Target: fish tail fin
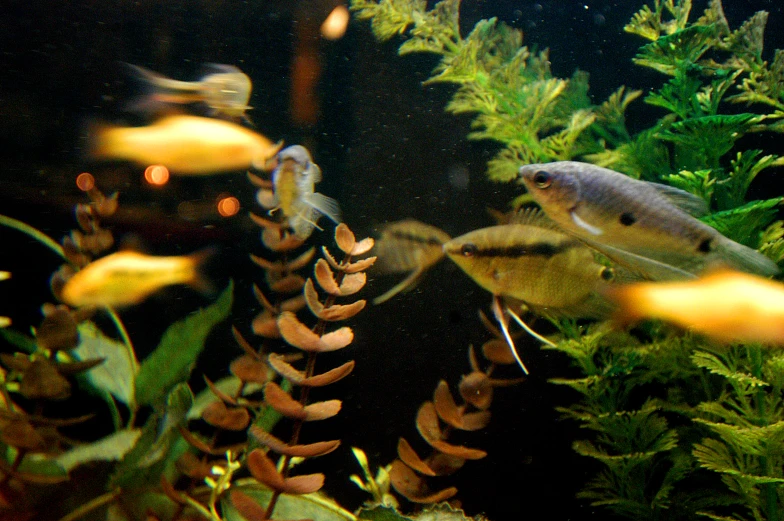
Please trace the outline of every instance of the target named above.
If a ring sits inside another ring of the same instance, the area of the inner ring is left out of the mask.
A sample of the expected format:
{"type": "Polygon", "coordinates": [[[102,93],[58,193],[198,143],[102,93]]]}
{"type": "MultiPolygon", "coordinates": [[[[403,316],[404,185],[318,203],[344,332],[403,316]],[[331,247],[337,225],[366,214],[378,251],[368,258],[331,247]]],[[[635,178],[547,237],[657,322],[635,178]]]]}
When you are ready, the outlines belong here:
{"type": "Polygon", "coordinates": [[[603,296],[616,305],[610,321],[612,326],[617,329],[623,329],[639,322],[646,316],[641,306],[643,301],[640,289],[652,283],[646,282],[639,283],[623,284],[608,287],[602,292],[603,296]]]}
{"type": "Polygon", "coordinates": [[[188,275],[187,285],[207,297],[213,297],[217,295],[221,286],[218,282],[224,272],[218,248],[215,246],[211,246],[189,255],[191,271],[188,275]]]}
{"type": "Polygon", "coordinates": [[[767,277],[771,277],[780,273],[780,269],[775,262],[758,251],[726,238],[720,245],[718,249],[721,257],[712,265],[708,268],[714,268],[719,267],[723,264],[727,267],[738,269],[742,271],[767,277]]]}
{"type": "Polygon", "coordinates": [[[115,155],[114,152],[117,140],[115,139],[116,127],[103,122],[91,121],[86,124],[86,141],[87,145],[85,149],[87,158],[91,160],[101,160],[111,158],[115,155]]]}

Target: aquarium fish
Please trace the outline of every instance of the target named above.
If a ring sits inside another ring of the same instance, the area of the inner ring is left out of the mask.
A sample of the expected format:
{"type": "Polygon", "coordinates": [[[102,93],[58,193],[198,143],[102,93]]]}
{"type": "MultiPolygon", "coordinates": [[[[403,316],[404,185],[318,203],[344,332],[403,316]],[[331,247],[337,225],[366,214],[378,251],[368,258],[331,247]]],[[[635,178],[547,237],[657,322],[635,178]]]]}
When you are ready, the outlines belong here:
{"type": "MultiPolygon", "coordinates": [[[[10,318],[5,316],[0,316],[0,328],[8,327],[11,323],[10,318]]],[[[11,277],[11,273],[6,271],[0,271],[0,281],[9,279],[11,277]]]]}
{"type": "Polygon", "coordinates": [[[409,273],[403,280],[381,295],[373,299],[373,304],[381,304],[399,293],[415,286],[425,272],[444,257],[443,244],[452,238],[445,232],[436,227],[411,219],[404,220],[385,224],[381,229],[379,237],[375,244],[375,253],[378,259],[374,265],[374,270],[382,274],[401,273],[409,273]]]}
{"type": "Polygon", "coordinates": [[[157,164],[164,165],[175,175],[205,175],[245,170],[249,168],[268,169],[269,163],[281,147],[280,143],[274,143],[262,135],[231,122],[189,115],[174,115],[161,118],[148,126],[136,127],[118,127],[110,126],[100,127],[93,133],[90,154],[96,160],[127,160],[142,166],[157,164]]]}
{"type": "Polygon", "coordinates": [[[279,210],[285,217],[287,224],[300,239],[307,239],[317,225],[318,220],[322,214],[337,223],[341,220],[340,209],[337,201],[314,191],[315,184],[321,181],[322,175],[320,167],[314,163],[308,150],[300,145],[294,145],[279,151],[277,158],[277,165],[272,174],[272,190],[261,189],[257,197],[260,204],[272,212],[279,210]]]}
{"type": "Polygon", "coordinates": [[[664,320],[724,342],[757,342],[776,345],[784,345],[784,284],[757,276],[735,271],[718,270],[695,280],[675,282],[648,282],[617,286],[609,289],[606,294],[618,303],[619,309],[616,319],[620,323],[631,323],[647,318],[664,320]]]}
{"type": "Polygon", "coordinates": [[[121,251],[95,260],[74,274],[64,285],[60,295],[62,301],[73,307],[94,306],[123,307],[137,304],[167,285],[185,284],[201,291],[210,291],[210,287],[201,274],[201,267],[206,258],[212,254],[209,250],[185,256],[153,256],[131,251],[121,251]]]}
{"type": "Polygon", "coordinates": [[[140,99],[133,103],[132,108],[144,110],[153,109],[162,104],[186,104],[202,102],[211,110],[211,115],[225,117],[231,119],[247,119],[246,111],[250,109],[248,105],[252,88],[252,83],[249,77],[235,66],[220,64],[206,64],[210,72],[197,81],[184,81],[172,79],[142,67],[126,63],[125,65],[136,78],[145,84],[149,91],[140,99]]]}
{"type": "Polygon", "coordinates": [[[650,279],[659,280],[691,278],[709,268],[722,266],[767,276],[775,275],[779,270],[774,262],[758,252],[731,240],[695,217],[708,213],[708,206],[701,198],[670,186],[637,180],[620,173],[591,164],[569,161],[562,161],[546,164],[533,164],[520,167],[519,174],[522,182],[547,215],[565,231],[581,239],[614,261],[635,270],[650,279]]]}

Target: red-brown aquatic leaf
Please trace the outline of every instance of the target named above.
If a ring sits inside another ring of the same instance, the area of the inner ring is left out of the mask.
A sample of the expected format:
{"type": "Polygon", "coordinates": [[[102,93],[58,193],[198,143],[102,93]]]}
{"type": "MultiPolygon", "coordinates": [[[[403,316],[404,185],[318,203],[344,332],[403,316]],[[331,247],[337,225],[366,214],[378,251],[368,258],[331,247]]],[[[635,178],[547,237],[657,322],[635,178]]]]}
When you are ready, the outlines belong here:
{"type": "Polygon", "coordinates": [[[339,321],[346,320],[354,316],[366,307],[366,301],[362,299],[346,305],[332,305],[324,309],[319,313],[315,315],[320,319],[328,321],[339,321]]]}
{"type": "Polygon", "coordinates": [[[304,295],[298,295],[283,301],[280,304],[280,311],[288,311],[295,312],[300,310],[305,307],[306,304],[304,295]]]}
{"type": "Polygon", "coordinates": [[[389,473],[390,477],[390,481],[395,490],[410,501],[418,503],[435,503],[444,501],[454,496],[457,492],[456,487],[450,487],[434,493],[429,490],[424,479],[420,477],[400,460],[395,460],[392,464],[389,473]]]}
{"type": "Polygon", "coordinates": [[[273,262],[258,256],[251,254],[249,256],[252,261],[258,266],[267,271],[279,272],[280,273],[287,271],[287,267],[283,263],[279,262],[273,262]]]}
{"type": "Polygon", "coordinates": [[[271,302],[267,299],[266,295],[259,289],[257,285],[253,284],[253,291],[254,295],[258,301],[264,308],[264,309],[270,313],[275,313],[276,309],[271,302]]]}
{"type": "Polygon", "coordinates": [[[401,437],[398,442],[397,449],[398,456],[407,466],[421,474],[431,476],[435,476],[436,474],[418,455],[406,440],[401,437]]]}
{"type": "Polygon", "coordinates": [[[316,263],[314,269],[315,278],[323,290],[333,295],[340,295],[340,289],[335,279],[334,274],[328,263],[323,259],[319,259],[316,263]]]}
{"type": "Polygon", "coordinates": [[[289,312],[283,312],[277,319],[278,327],[284,339],[293,346],[308,352],[324,352],[337,350],[345,347],[353,341],[353,333],[350,328],[344,327],[332,332],[326,334],[320,337],[299,321],[293,313],[289,312]]]}
{"type": "Polygon", "coordinates": [[[221,401],[216,401],[209,404],[202,413],[202,418],[211,425],[228,430],[238,431],[243,430],[247,427],[250,421],[250,416],[247,410],[241,407],[227,407],[225,403],[221,401]]]}
{"type": "Polygon", "coordinates": [[[275,382],[268,382],[264,387],[264,392],[265,402],[276,411],[286,417],[300,420],[304,420],[307,415],[303,406],[299,401],[295,400],[275,382]]]}
{"type": "Polygon", "coordinates": [[[288,234],[281,238],[280,232],[271,228],[265,228],[262,232],[262,243],[269,249],[277,252],[282,251],[289,251],[297,248],[304,244],[302,240],[293,235],[288,234]]]}
{"type": "Polygon", "coordinates": [[[365,273],[359,271],[358,273],[346,274],[340,286],[340,296],[347,296],[358,292],[364,287],[367,281],[367,277],[365,273]]]}
{"type": "Polygon", "coordinates": [[[301,290],[306,280],[302,276],[295,274],[291,274],[278,280],[270,283],[270,289],[275,292],[280,293],[292,293],[301,290]]]}
{"type": "Polygon", "coordinates": [[[341,365],[329,371],[306,378],[303,372],[299,371],[285,361],[280,355],[270,354],[268,361],[270,365],[276,372],[296,385],[310,387],[321,387],[336,382],[350,374],[356,363],[352,360],[341,365]]]}
{"type": "Polygon", "coordinates": [[[69,311],[63,307],[57,307],[44,317],[44,319],[36,331],[36,340],[39,346],[44,349],[57,350],[66,350],[71,349],[77,346],[79,342],[79,336],[76,322],[69,311]]]}
{"type": "MultiPolygon", "coordinates": [[[[180,425],[179,430],[184,440],[193,447],[204,453],[215,456],[224,456],[227,449],[226,447],[212,447],[206,442],[196,435],[181,426],[180,425]]],[[[214,402],[218,404],[222,402],[214,402]]]]}
{"type": "Polygon", "coordinates": [[[347,346],[352,342],[354,337],[352,329],[348,327],[342,327],[339,329],[323,335],[320,339],[320,345],[317,351],[322,352],[332,351],[341,349],[347,346]]]}
{"type": "Polygon", "coordinates": [[[261,356],[247,341],[240,333],[238,329],[234,326],[231,327],[232,333],[235,340],[247,355],[258,360],[262,360],[261,356]]]}
{"type": "Polygon", "coordinates": [[[247,466],[252,476],[258,481],[275,490],[283,491],[284,487],[284,477],[278,472],[274,463],[261,449],[255,449],[247,456],[247,466]]]}
{"type": "Polygon", "coordinates": [[[162,475],[160,479],[161,490],[163,491],[166,496],[176,503],[181,504],[185,504],[187,500],[186,501],[185,495],[175,489],[173,485],[169,482],[165,475],[162,475]]]}
{"type": "Polygon", "coordinates": [[[0,440],[7,445],[33,452],[39,452],[46,449],[46,441],[36,430],[30,423],[23,419],[13,421],[3,422],[0,425],[0,440]]]}
{"type": "Polygon", "coordinates": [[[266,509],[259,504],[249,496],[233,487],[229,492],[229,497],[232,504],[244,519],[248,521],[260,521],[266,519],[266,509]]]}
{"type": "Polygon", "coordinates": [[[225,393],[215,386],[213,382],[205,376],[202,376],[205,382],[213,394],[222,401],[228,404],[233,405],[237,405],[237,402],[235,398],[225,393]]]}
{"type": "Polygon", "coordinates": [[[442,453],[459,458],[471,460],[482,459],[488,454],[483,450],[470,448],[463,446],[450,444],[444,441],[432,441],[430,443],[433,448],[442,453]]]}
{"type": "Polygon", "coordinates": [[[288,262],[287,266],[289,270],[294,271],[302,268],[306,266],[313,258],[315,254],[315,247],[311,247],[303,253],[294,259],[288,262]]]}
{"type": "Polygon", "coordinates": [[[422,404],[418,411],[416,418],[416,426],[421,436],[432,446],[433,442],[438,441],[442,439],[442,435],[438,420],[438,416],[434,404],[428,400],[422,404]]]}
{"type": "Polygon", "coordinates": [[[484,428],[489,424],[491,417],[490,411],[477,411],[479,412],[465,413],[461,414],[462,423],[459,428],[466,431],[476,431],[484,428]]]}
{"type": "Polygon", "coordinates": [[[80,250],[73,242],[70,237],[66,236],[61,241],[63,253],[63,256],[67,259],[70,264],[80,267],[80,268],[86,266],[91,261],[91,257],[80,250]]]}
{"type": "Polygon", "coordinates": [[[328,401],[315,402],[305,407],[306,417],[305,421],[317,421],[330,418],[338,414],[342,406],[342,402],[339,400],[326,400],[328,401]]]}
{"type": "MultiPolygon", "coordinates": [[[[21,420],[27,421],[36,426],[46,426],[59,427],[76,425],[82,423],[95,417],[95,414],[88,414],[80,416],[68,418],[49,418],[45,416],[12,411],[8,409],[0,408],[0,419],[16,421],[21,420]]],[[[0,425],[4,424],[0,421],[0,425]]]]}
{"type": "Polygon", "coordinates": [[[316,492],[322,488],[324,484],[324,474],[318,473],[315,474],[303,475],[287,478],[284,482],[284,487],[283,492],[290,494],[308,494],[316,492]]]}
{"type": "Polygon", "coordinates": [[[253,356],[246,354],[232,361],[229,367],[232,374],[244,382],[249,382],[263,384],[268,380],[268,366],[264,361],[253,356]]]}
{"type": "Polygon", "coordinates": [[[318,293],[313,283],[312,279],[308,278],[306,281],[303,292],[305,300],[311,312],[317,316],[321,313],[324,308],[323,304],[320,302],[318,293]]]}
{"type": "Polygon", "coordinates": [[[9,354],[7,353],[0,353],[0,360],[5,367],[11,370],[22,372],[26,371],[33,364],[29,357],[20,353],[9,354]]]}
{"type": "Polygon", "coordinates": [[[443,476],[452,474],[464,466],[466,459],[446,454],[435,450],[426,460],[426,464],[434,471],[437,476],[443,476]]]}
{"type": "Polygon", "coordinates": [[[258,188],[264,188],[271,189],[273,188],[273,184],[271,180],[267,180],[260,177],[250,172],[246,173],[248,179],[252,185],[258,188]]]}
{"type": "Polygon", "coordinates": [[[374,256],[370,257],[356,261],[341,267],[342,271],[348,274],[360,272],[366,270],[374,264],[378,257],[374,256]]]}
{"type": "Polygon", "coordinates": [[[337,449],[340,444],[340,440],[333,440],[308,444],[290,445],[281,440],[257,426],[250,426],[249,432],[255,439],[272,450],[277,453],[295,457],[301,457],[305,458],[323,456],[337,449]]]}
{"type": "Polygon", "coordinates": [[[355,244],[351,252],[351,256],[358,256],[363,254],[367,252],[374,247],[375,241],[373,238],[365,238],[355,244]]]}
{"type": "Polygon", "coordinates": [[[206,477],[213,476],[212,468],[216,464],[198,457],[191,452],[186,452],[176,460],[176,466],[178,470],[187,476],[198,480],[202,480],[206,477]]]}
{"type": "Polygon", "coordinates": [[[253,222],[257,225],[263,228],[273,230],[278,234],[282,228],[282,223],[270,220],[257,215],[253,213],[249,213],[250,217],[253,222]]]}
{"type": "Polygon", "coordinates": [[[71,385],[57,370],[55,363],[47,359],[36,359],[25,372],[20,383],[20,393],[28,399],[40,399],[63,400],[69,397],[71,393],[71,385]]]}
{"type": "Polygon", "coordinates": [[[118,200],[118,192],[114,192],[110,196],[106,196],[95,187],[87,192],[94,204],[95,212],[102,217],[107,217],[113,215],[117,210],[119,205],[118,200]]]}
{"type": "Polygon", "coordinates": [[[459,391],[464,400],[474,406],[481,410],[486,410],[491,405],[493,393],[493,389],[490,380],[486,374],[481,372],[473,372],[468,375],[463,376],[459,385],[459,391]]]}
{"type": "Polygon", "coordinates": [[[267,338],[280,338],[280,332],[278,328],[276,316],[265,310],[258,314],[253,320],[251,324],[251,328],[254,334],[267,338]]]}
{"type": "Polygon", "coordinates": [[[472,431],[482,429],[489,423],[490,417],[489,411],[483,411],[464,414],[464,407],[457,406],[446,382],[442,379],[439,383],[434,393],[434,397],[433,401],[439,417],[445,422],[455,428],[468,431],[472,431]]]}
{"type": "Polygon", "coordinates": [[[322,252],[323,256],[327,261],[328,263],[333,269],[342,271],[342,267],[340,263],[335,259],[329,251],[326,246],[322,246],[322,252]]]}
{"type": "Polygon", "coordinates": [[[486,342],[482,345],[482,350],[484,357],[494,363],[501,365],[507,365],[516,363],[513,355],[506,341],[502,339],[493,339],[486,342]]]}
{"type": "Polygon", "coordinates": [[[351,253],[356,243],[355,236],[348,226],[341,222],[335,229],[335,240],[338,246],[344,253],[349,254],[351,253]]]}

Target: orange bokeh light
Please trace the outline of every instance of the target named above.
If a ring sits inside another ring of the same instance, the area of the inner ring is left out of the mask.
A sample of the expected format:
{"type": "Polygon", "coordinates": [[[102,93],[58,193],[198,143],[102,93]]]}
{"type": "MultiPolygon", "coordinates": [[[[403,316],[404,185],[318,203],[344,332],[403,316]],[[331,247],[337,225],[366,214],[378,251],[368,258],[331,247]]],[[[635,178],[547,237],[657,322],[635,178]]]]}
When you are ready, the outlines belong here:
{"type": "Polygon", "coordinates": [[[328,40],[337,40],[343,37],[346,31],[350,18],[349,11],[346,6],[341,4],[334,8],[323,22],[320,29],[321,35],[328,40]]]}
{"type": "Polygon", "coordinates": [[[168,181],[170,176],[168,168],[163,165],[150,165],[145,169],[144,176],[145,180],[150,184],[160,186],[166,184],[168,181]]]}
{"type": "Polygon", "coordinates": [[[217,205],[217,210],[219,214],[223,217],[229,217],[235,215],[239,212],[240,206],[240,202],[236,197],[230,196],[226,196],[219,199],[217,205]]]}
{"type": "Polygon", "coordinates": [[[94,188],[95,184],[95,180],[93,175],[87,172],[83,172],[77,176],[76,180],[76,184],[79,189],[86,192],[94,188]]]}

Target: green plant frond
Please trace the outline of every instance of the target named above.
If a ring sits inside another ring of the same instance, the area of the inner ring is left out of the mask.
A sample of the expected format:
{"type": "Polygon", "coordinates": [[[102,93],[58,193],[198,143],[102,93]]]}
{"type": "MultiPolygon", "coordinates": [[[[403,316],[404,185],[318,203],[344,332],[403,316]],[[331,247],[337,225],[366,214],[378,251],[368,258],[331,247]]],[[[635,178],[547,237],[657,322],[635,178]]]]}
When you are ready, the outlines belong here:
{"type": "Polygon", "coordinates": [[[694,364],[705,369],[714,374],[720,375],[741,385],[750,392],[756,387],[764,387],[770,385],[766,382],[753,376],[739,372],[734,370],[715,354],[704,351],[695,351],[691,357],[694,364]]]}
{"type": "Polygon", "coordinates": [[[704,12],[702,16],[697,20],[696,25],[701,25],[706,26],[713,25],[716,29],[717,38],[726,38],[731,32],[723,9],[722,0],[710,0],[709,6],[704,12]]]}
{"type": "Polygon", "coordinates": [[[692,5],[691,0],[654,0],[654,10],[647,5],[633,15],[632,20],[624,27],[624,31],[641,36],[646,39],[656,41],[661,35],[669,35],[685,28],[692,5]],[[663,19],[666,11],[669,16],[667,20],[663,19]]]}
{"type": "Polygon", "coordinates": [[[716,179],[712,177],[712,170],[707,169],[703,170],[698,170],[694,171],[682,170],[677,173],[665,175],[662,179],[672,186],[676,187],[693,194],[705,200],[709,206],[712,202],[716,179]]]}
{"type": "Polygon", "coordinates": [[[700,114],[700,107],[698,103],[697,96],[702,86],[702,82],[697,78],[685,73],[684,71],[678,70],[672,78],[657,91],[651,92],[645,99],[645,103],[660,107],[678,116],[679,119],[688,119],[691,115],[700,114]]]}
{"type": "Polygon", "coordinates": [[[784,200],[784,196],[776,198],[750,202],[742,206],[705,216],[701,220],[732,240],[753,248],[758,248],[761,243],[761,235],[763,231],[776,217],[778,213],[778,208],[784,200]]]}
{"type": "Polygon", "coordinates": [[[760,241],[760,251],[780,265],[784,262],[784,221],[776,221],[769,226],[762,234],[760,241]]]}
{"type": "Polygon", "coordinates": [[[575,145],[582,134],[587,128],[593,124],[596,118],[590,110],[579,110],[574,112],[567,128],[555,134],[552,134],[541,140],[541,144],[543,149],[556,160],[569,160],[579,154],[579,151],[575,149],[575,145]]]}
{"type": "Polygon", "coordinates": [[[402,35],[409,26],[413,24],[416,18],[420,18],[424,15],[427,5],[426,0],[351,0],[350,8],[359,20],[371,20],[371,28],[376,38],[380,41],[386,41],[398,35],[402,35]]]}
{"type": "Polygon", "coordinates": [[[642,91],[638,90],[628,91],[622,86],[608,97],[602,104],[594,108],[594,112],[598,125],[593,126],[592,131],[602,142],[611,146],[617,146],[629,142],[631,137],[625,123],[625,112],[628,106],[635,100],[641,96],[642,91]]]}
{"type": "Polygon", "coordinates": [[[635,64],[651,68],[664,74],[672,76],[686,64],[695,64],[712,45],[716,39],[716,27],[711,25],[705,26],[693,25],[662,37],[642,47],[633,60],[635,64]]]}
{"type": "Polygon", "coordinates": [[[721,190],[717,191],[717,202],[720,208],[732,208],[743,204],[747,192],[752,182],[760,172],[776,165],[780,157],[772,155],[761,156],[762,150],[747,150],[742,152],[738,152],[732,161],[728,179],[721,182],[721,190]]]}
{"type": "Polygon", "coordinates": [[[730,73],[725,77],[714,80],[710,85],[703,87],[700,91],[696,93],[696,100],[700,107],[701,114],[708,115],[716,115],[719,111],[719,105],[728,91],[735,85],[738,78],[743,72],[739,70],[730,73]]]}
{"type": "Polygon", "coordinates": [[[736,56],[747,63],[757,63],[761,62],[761,57],[764,45],[764,32],[768,17],[767,11],[757,11],[751,18],[744,22],[740,28],[733,32],[725,41],[726,48],[736,56]]]}
{"type": "Polygon", "coordinates": [[[455,53],[461,40],[459,25],[459,10],[460,0],[441,0],[430,10],[423,13],[417,9],[413,13],[414,26],[410,32],[410,39],[401,44],[398,53],[403,55],[415,52],[430,52],[438,54],[455,53]]]}
{"type": "Polygon", "coordinates": [[[520,166],[524,164],[530,164],[540,162],[536,158],[529,153],[531,149],[518,145],[512,145],[500,151],[493,159],[488,162],[487,176],[491,181],[503,183],[511,182],[517,177],[520,166]]]}

